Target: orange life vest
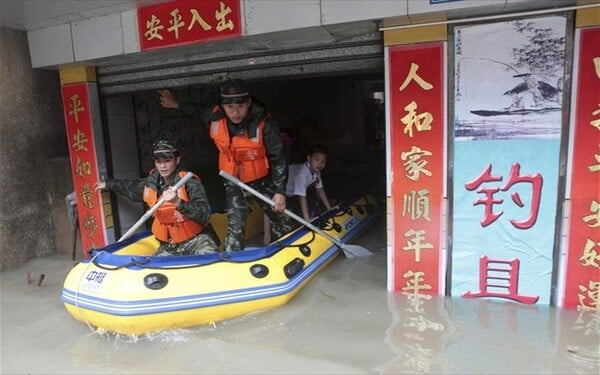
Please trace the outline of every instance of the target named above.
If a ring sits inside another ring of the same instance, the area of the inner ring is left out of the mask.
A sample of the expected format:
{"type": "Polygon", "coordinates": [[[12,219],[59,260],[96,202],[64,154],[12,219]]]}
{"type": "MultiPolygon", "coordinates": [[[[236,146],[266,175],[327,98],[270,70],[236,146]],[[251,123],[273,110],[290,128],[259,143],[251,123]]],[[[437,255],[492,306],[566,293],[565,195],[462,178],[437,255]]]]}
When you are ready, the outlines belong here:
{"type": "Polygon", "coordinates": [[[241,135],[235,135],[230,139],[226,118],[222,118],[211,122],[210,131],[210,135],[219,151],[219,169],[223,170],[229,174],[238,178],[243,182],[250,182],[266,176],[268,173],[269,165],[263,141],[263,131],[266,119],[263,119],[257,127],[256,136],[252,138],[249,137],[247,130],[241,135]]]}
{"type": "MultiPolygon", "coordinates": [[[[165,242],[180,243],[188,240],[192,238],[203,231],[204,226],[190,219],[176,210],[176,205],[169,202],[165,202],[153,213],[154,219],[151,230],[155,237],[159,240],[165,242]]],[[[151,208],[160,199],[156,190],[150,186],[145,186],[143,195],[143,199],[151,208]]],[[[184,184],[177,192],[180,199],[187,202],[189,198],[184,184]]],[[[178,176],[183,177],[187,172],[180,171],[178,176]]],[[[193,178],[200,179],[195,174],[193,178]]]]}

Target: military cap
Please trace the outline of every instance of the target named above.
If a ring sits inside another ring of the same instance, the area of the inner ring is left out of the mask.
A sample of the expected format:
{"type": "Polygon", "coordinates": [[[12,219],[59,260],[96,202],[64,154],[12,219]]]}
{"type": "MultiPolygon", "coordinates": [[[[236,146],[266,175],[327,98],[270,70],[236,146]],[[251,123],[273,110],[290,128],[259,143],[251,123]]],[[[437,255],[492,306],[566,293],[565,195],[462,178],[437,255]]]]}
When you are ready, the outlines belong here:
{"type": "Polygon", "coordinates": [[[240,79],[232,79],[226,81],[222,83],[220,90],[221,96],[221,104],[231,104],[235,103],[238,104],[243,103],[247,101],[250,95],[248,90],[244,81],[240,79]]]}
{"type": "Polygon", "coordinates": [[[154,142],[153,145],[153,155],[154,159],[160,158],[169,159],[179,156],[179,152],[176,146],[171,142],[167,140],[162,139],[154,142]]]}

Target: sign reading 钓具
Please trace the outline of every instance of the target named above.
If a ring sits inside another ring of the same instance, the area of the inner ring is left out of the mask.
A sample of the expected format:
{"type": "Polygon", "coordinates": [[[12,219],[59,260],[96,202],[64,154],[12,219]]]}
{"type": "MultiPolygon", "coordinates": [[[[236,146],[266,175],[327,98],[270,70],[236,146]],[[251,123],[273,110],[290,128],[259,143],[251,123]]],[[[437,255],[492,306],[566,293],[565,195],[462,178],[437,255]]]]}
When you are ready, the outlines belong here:
{"type": "Polygon", "coordinates": [[[147,50],[206,41],[237,37],[241,35],[241,21],[240,0],[176,0],[137,9],[140,46],[141,50],[147,50]]]}

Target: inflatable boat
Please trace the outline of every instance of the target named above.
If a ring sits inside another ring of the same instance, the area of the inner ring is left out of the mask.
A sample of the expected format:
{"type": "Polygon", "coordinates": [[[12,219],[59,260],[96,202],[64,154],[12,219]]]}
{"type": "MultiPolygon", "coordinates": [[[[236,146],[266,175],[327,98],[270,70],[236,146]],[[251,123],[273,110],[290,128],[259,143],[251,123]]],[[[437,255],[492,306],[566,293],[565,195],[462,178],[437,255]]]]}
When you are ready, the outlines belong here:
{"type": "Polygon", "coordinates": [[[209,324],[282,305],[290,301],[313,276],[327,265],[343,250],[339,245],[355,237],[379,216],[381,210],[371,194],[343,203],[314,220],[311,224],[321,230],[316,232],[303,225],[267,246],[247,249],[243,251],[190,256],[153,257],[159,245],[150,232],[139,233],[128,239],[91,252],[91,257],[75,265],[65,278],[61,298],[67,310],[75,319],[101,331],[130,335],[137,335],[161,330],[192,327],[209,324]],[[332,242],[331,237],[340,240],[332,242]]]}

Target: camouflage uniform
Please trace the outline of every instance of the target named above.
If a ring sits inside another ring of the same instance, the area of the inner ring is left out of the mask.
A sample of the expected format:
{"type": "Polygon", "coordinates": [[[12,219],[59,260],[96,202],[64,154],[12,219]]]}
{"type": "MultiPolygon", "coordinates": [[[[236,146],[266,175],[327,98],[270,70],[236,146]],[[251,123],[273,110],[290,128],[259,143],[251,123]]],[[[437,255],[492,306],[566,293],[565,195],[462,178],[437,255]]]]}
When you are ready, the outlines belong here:
{"type": "MultiPolygon", "coordinates": [[[[271,230],[272,238],[276,239],[289,232],[296,227],[295,222],[291,221],[287,215],[275,213],[268,204],[259,199],[256,199],[251,195],[246,196],[246,193],[236,185],[226,180],[225,184],[226,202],[229,224],[225,241],[225,250],[231,251],[242,250],[244,246],[243,241],[245,237],[245,225],[247,217],[249,213],[249,199],[255,199],[261,207],[272,223],[271,230]]],[[[247,184],[267,197],[271,197],[275,192],[273,185],[268,176],[247,184]]]]}
{"type": "MultiPolygon", "coordinates": [[[[266,177],[246,183],[267,197],[272,197],[276,192],[285,196],[285,189],[287,181],[287,155],[281,138],[278,124],[270,118],[262,103],[253,98],[249,113],[243,121],[237,125],[228,120],[228,128],[230,136],[242,134],[247,131],[248,137],[256,137],[258,125],[266,118],[263,133],[263,141],[269,164],[269,173],[266,177]]],[[[243,250],[244,244],[246,221],[249,211],[249,199],[255,199],[251,197],[246,197],[242,189],[226,180],[225,185],[226,207],[229,223],[224,245],[224,251],[236,251],[243,250]]],[[[272,211],[271,207],[261,200],[256,199],[272,222],[272,238],[276,239],[296,227],[296,223],[285,214],[278,214],[272,211]]],[[[203,107],[190,103],[181,103],[179,109],[186,114],[198,116],[201,122],[208,127],[211,122],[226,118],[224,110],[219,106],[215,112],[214,108],[203,107]]]]}
{"type": "MultiPolygon", "coordinates": [[[[106,188],[111,191],[124,196],[135,202],[143,202],[143,192],[146,185],[156,190],[159,197],[165,189],[176,184],[180,179],[179,173],[181,169],[178,167],[174,174],[170,177],[169,181],[164,181],[156,170],[153,170],[148,177],[136,180],[114,180],[110,179],[106,181],[106,188]]],[[[206,224],[210,219],[211,211],[204,187],[201,182],[193,178],[184,184],[189,198],[187,202],[181,201],[176,208],[180,213],[199,223],[206,224]]],[[[211,236],[203,232],[192,238],[179,244],[174,244],[160,241],[160,246],[155,256],[180,255],[196,255],[216,252],[218,248],[211,236]]]]}

